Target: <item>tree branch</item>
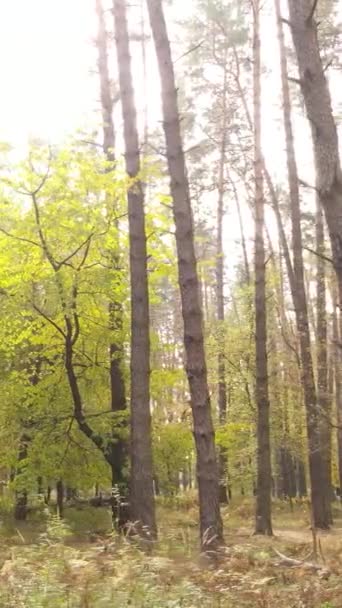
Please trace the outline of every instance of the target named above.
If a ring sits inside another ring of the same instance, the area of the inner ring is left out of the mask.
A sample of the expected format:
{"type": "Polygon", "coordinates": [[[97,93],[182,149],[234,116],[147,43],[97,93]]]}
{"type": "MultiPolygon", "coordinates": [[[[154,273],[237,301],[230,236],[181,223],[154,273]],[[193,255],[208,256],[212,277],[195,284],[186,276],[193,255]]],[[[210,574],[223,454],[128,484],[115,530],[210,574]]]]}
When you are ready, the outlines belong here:
{"type": "Polygon", "coordinates": [[[17,236],[10,233],[3,228],[0,227],[0,232],[1,232],[8,237],[23,242],[28,243],[37,247],[41,248],[41,245],[38,243],[29,239],[22,237],[17,236]]]}
{"type": "Polygon", "coordinates": [[[306,23],[309,24],[312,22],[316,9],[318,4],[318,0],[313,0],[313,3],[309,14],[306,20],[306,23]]]}
{"type": "Polygon", "coordinates": [[[292,23],[287,19],[282,17],[281,20],[281,22],[285,24],[291,28],[292,28],[292,23]]]}
{"type": "Polygon", "coordinates": [[[327,256],[316,251],[307,246],[303,246],[303,249],[324,260],[332,264],[334,264],[333,260],[327,256]]]}
{"type": "Polygon", "coordinates": [[[59,325],[49,317],[33,302],[32,301],[32,306],[37,313],[41,316],[50,324],[62,335],[64,339],[66,339],[66,335],[65,333],[59,325]]]}
{"type": "Polygon", "coordinates": [[[329,68],[333,64],[334,58],[331,58],[324,67],[323,70],[324,74],[329,68]]]}
{"type": "MultiPolygon", "coordinates": [[[[72,259],[84,246],[88,244],[88,248],[87,251],[89,251],[89,243],[94,234],[95,233],[91,233],[73,252],[69,254],[62,260],[58,262],[57,263],[58,271],[63,265],[67,265],[68,261],[72,259]]],[[[84,264],[84,262],[81,263],[84,264]]]]}
{"type": "Polygon", "coordinates": [[[197,50],[203,45],[205,41],[203,39],[201,42],[196,45],[192,47],[188,50],[182,54],[182,55],[175,59],[174,63],[175,63],[193,52],[197,50]]]}
{"type": "Polygon", "coordinates": [[[300,79],[293,77],[288,76],[287,79],[291,82],[296,83],[294,84],[301,85],[302,83],[302,81],[300,79]]]}
{"type": "Polygon", "coordinates": [[[317,192],[319,192],[318,188],[309,184],[305,181],[301,179],[298,180],[300,185],[306,188],[311,189],[317,192]]]}
{"type": "Polygon", "coordinates": [[[38,193],[40,188],[35,191],[30,193],[33,205],[36,223],[36,225],[41,243],[42,248],[53,269],[56,271],[58,267],[51,253],[49,248],[44,234],[42,229],[40,211],[37,198],[37,191],[38,193]]]}

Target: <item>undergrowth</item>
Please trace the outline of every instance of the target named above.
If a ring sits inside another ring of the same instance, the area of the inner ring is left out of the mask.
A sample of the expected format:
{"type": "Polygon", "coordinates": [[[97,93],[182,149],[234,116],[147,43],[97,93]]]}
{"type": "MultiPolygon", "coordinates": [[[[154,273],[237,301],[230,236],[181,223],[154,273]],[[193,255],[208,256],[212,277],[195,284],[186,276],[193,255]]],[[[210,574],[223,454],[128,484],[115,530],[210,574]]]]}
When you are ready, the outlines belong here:
{"type": "MultiPolygon", "coordinates": [[[[298,509],[296,514],[288,513],[288,507],[281,505],[275,509],[277,523],[281,524],[279,535],[272,539],[251,536],[252,505],[247,501],[225,511],[226,547],[215,565],[199,554],[197,548],[197,518],[195,504],[164,504],[159,505],[160,539],[148,553],[131,542],[120,539],[109,532],[87,528],[88,515],[82,514],[79,535],[75,535],[75,514],[69,514],[64,522],[50,514],[46,514],[45,524],[37,529],[37,521],[32,524],[36,531],[35,539],[29,525],[11,529],[8,537],[4,528],[0,532],[0,608],[218,608],[342,608],[342,543],[339,529],[321,537],[322,556],[330,575],[312,573],[301,567],[292,568],[278,565],[274,549],[300,559],[308,555],[311,549],[310,532],[305,523],[305,510],[298,509]],[[246,520],[251,528],[246,530],[246,520]],[[290,525],[284,530],[284,522],[290,525]]],[[[101,529],[100,510],[89,521],[101,529]]],[[[107,514],[102,513],[106,522],[107,514]]]]}

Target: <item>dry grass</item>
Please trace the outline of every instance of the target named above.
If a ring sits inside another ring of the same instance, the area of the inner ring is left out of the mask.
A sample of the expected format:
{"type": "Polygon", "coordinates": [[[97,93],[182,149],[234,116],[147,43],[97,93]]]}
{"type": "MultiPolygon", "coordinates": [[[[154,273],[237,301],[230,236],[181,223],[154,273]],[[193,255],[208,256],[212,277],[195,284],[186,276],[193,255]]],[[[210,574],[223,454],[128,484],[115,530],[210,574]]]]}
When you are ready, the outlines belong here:
{"type": "Polygon", "coordinates": [[[329,572],[311,573],[304,567],[291,568],[280,565],[274,549],[298,559],[305,559],[313,548],[306,507],[295,506],[292,514],[288,506],[275,505],[275,538],[253,537],[253,505],[249,500],[225,510],[226,546],[215,567],[197,552],[197,507],[187,499],[186,505],[178,501],[177,509],[165,504],[159,506],[160,539],[151,553],[141,552],[138,547],[107,534],[87,534],[85,524],[77,537],[73,525],[49,519],[45,530],[33,542],[31,529],[28,543],[24,527],[9,539],[3,534],[0,549],[0,607],[75,608],[224,608],[342,608],[342,538],[341,517],[332,532],[319,536],[322,554],[319,558],[329,572]]]}

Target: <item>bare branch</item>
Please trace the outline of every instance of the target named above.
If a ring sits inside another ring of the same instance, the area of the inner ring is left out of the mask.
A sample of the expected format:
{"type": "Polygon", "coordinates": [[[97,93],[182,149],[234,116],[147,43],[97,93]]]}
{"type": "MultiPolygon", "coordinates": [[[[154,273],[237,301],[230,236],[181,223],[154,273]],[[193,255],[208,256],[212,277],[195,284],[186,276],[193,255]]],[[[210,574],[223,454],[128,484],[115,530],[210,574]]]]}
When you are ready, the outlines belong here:
{"type": "Polygon", "coordinates": [[[6,235],[6,236],[19,241],[23,242],[28,243],[37,247],[41,248],[41,245],[38,243],[32,240],[22,237],[17,236],[10,233],[3,228],[0,227],[0,232],[1,232],[6,235]]]}
{"type": "Polygon", "coordinates": [[[291,82],[296,83],[294,84],[301,85],[302,83],[302,81],[300,79],[293,77],[288,76],[287,80],[288,79],[291,82]]]}
{"type": "Polygon", "coordinates": [[[193,52],[194,52],[200,48],[204,43],[205,42],[203,39],[202,41],[185,52],[182,55],[175,59],[174,63],[175,63],[193,52]]]}
{"type": "Polygon", "coordinates": [[[312,22],[316,9],[318,4],[318,0],[313,0],[313,3],[309,14],[306,20],[306,23],[309,24],[312,22]]]}
{"type": "Polygon", "coordinates": [[[74,346],[78,339],[80,332],[80,327],[78,314],[75,311],[73,316],[74,320],[74,330],[72,340],[72,346],[74,346]]]}
{"type": "Polygon", "coordinates": [[[323,69],[324,74],[329,68],[330,67],[332,66],[334,59],[335,58],[331,58],[327,63],[323,69]]]}
{"type": "Polygon", "coordinates": [[[93,146],[101,149],[101,151],[103,147],[100,143],[83,139],[82,139],[78,141],[82,144],[93,146]]]}
{"type": "MultiPolygon", "coordinates": [[[[95,233],[91,233],[73,252],[69,254],[62,260],[58,262],[56,262],[57,268],[58,271],[63,265],[67,265],[68,261],[72,259],[83,247],[89,243],[94,234],[95,233]]],[[[83,260],[82,265],[85,264],[83,260]]],[[[89,251],[89,246],[88,249],[89,251]]]]}
{"type": "Polygon", "coordinates": [[[333,260],[327,256],[316,251],[307,246],[303,246],[303,249],[324,260],[332,264],[334,264],[333,260]]]}
{"type": "Polygon", "coordinates": [[[326,567],[326,566],[315,563],[309,562],[288,557],[278,551],[274,547],[274,551],[279,558],[281,559],[281,563],[288,566],[293,567],[299,567],[316,572],[319,572],[328,576],[330,575],[330,571],[326,567]]]}
{"type": "Polygon", "coordinates": [[[30,193],[33,205],[36,223],[36,225],[41,243],[42,248],[45,254],[53,269],[57,271],[57,265],[51,253],[46,240],[41,224],[41,220],[40,211],[37,198],[37,191],[30,193]]]}
{"type": "Polygon", "coordinates": [[[77,269],[79,271],[81,270],[85,263],[87,259],[90,249],[91,241],[93,236],[93,232],[92,234],[90,234],[86,242],[85,243],[85,249],[84,254],[80,263],[77,269]]]}
{"type": "Polygon", "coordinates": [[[287,19],[282,17],[281,20],[281,22],[285,24],[289,27],[291,28],[293,27],[291,22],[287,19]]]}
{"type": "Polygon", "coordinates": [[[298,180],[300,185],[306,188],[311,189],[317,192],[318,192],[318,188],[317,187],[307,183],[307,182],[301,179],[298,180]]]}
{"type": "Polygon", "coordinates": [[[64,339],[66,339],[66,335],[65,333],[59,325],[49,317],[33,302],[32,301],[32,306],[37,313],[41,316],[49,323],[62,335],[64,339]]]}

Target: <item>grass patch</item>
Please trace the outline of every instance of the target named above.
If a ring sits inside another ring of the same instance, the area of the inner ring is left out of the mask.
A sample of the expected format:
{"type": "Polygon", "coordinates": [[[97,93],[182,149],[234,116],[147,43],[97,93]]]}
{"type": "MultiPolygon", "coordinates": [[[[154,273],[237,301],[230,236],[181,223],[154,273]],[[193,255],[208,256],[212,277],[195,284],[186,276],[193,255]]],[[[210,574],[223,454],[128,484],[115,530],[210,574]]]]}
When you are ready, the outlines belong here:
{"type": "Polygon", "coordinates": [[[17,530],[13,537],[11,528],[7,537],[3,525],[0,540],[0,608],[195,608],[342,608],[342,540],[340,528],[341,517],[333,531],[320,537],[324,559],[329,572],[328,578],[299,567],[291,568],[278,565],[274,548],[300,560],[309,554],[311,547],[311,534],[304,517],[300,520],[301,507],[294,507],[299,510],[291,514],[287,505],[276,505],[274,520],[276,535],[273,539],[252,536],[253,522],[253,502],[245,500],[224,510],[227,547],[214,568],[198,551],[197,504],[188,505],[159,502],[160,538],[150,553],[142,552],[137,546],[110,533],[110,513],[103,509],[66,510],[66,520],[61,522],[51,514],[43,522],[31,521],[26,524],[26,537],[17,530]]]}

